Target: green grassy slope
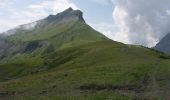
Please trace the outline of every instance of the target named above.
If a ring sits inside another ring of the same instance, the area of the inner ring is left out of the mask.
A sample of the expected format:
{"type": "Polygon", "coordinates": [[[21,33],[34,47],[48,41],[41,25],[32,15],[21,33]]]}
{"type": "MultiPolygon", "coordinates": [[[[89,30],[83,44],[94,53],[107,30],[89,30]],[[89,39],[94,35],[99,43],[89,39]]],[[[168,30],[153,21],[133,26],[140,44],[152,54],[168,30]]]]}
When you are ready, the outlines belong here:
{"type": "MultiPolygon", "coordinates": [[[[70,28],[64,30],[60,33],[56,33],[55,36],[53,32],[57,32],[56,28],[52,27],[53,29],[54,30],[44,35],[48,31],[44,29],[44,33],[42,35],[43,38],[41,39],[35,36],[30,33],[23,33],[23,38],[21,33],[17,33],[13,35],[8,37],[12,43],[15,43],[16,47],[13,48],[13,47],[6,51],[7,55],[2,59],[0,61],[0,72],[1,76],[0,77],[0,81],[16,78],[20,76],[26,75],[32,73],[43,70],[48,69],[49,66],[52,67],[44,62],[44,58],[47,58],[51,52],[54,52],[65,48],[72,47],[80,45],[99,41],[108,40],[110,40],[104,36],[93,29],[85,23],[83,22],[77,22],[75,23],[68,27],[70,28]],[[12,41],[11,39],[15,40],[16,41],[12,41]]],[[[40,33],[35,33],[38,34],[42,34],[40,33]]],[[[57,61],[60,62],[60,61],[61,60],[57,61]]]]}
{"type": "Polygon", "coordinates": [[[85,23],[80,22],[76,22],[76,23],[67,30],[66,30],[63,32],[49,39],[48,39],[52,44],[55,48],[55,49],[60,48],[60,49],[74,46],[80,45],[91,42],[101,41],[106,40],[110,40],[104,36],[100,33],[96,31],[89,26],[85,23]]]}
{"type": "MultiPolygon", "coordinates": [[[[165,99],[169,99],[169,94],[170,70],[169,66],[170,62],[169,58],[162,54],[139,46],[132,46],[114,42],[110,41],[103,41],[97,42],[74,47],[66,48],[52,52],[47,55],[41,55],[41,57],[35,58],[35,60],[30,57],[24,61],[29,61],[25,63],[31,66],[29,67],[19,66],[16,67],[27,69],[25,73],[30,71],[29,68],[34,67],[35,63],[44,64],[40,71],[36,71],[36,69],[31,73],[27,73],[27,77],[23,74],[17,73],[16,69],[10,68],[2,71],[7,72],[6,70],[13,72],[12,75],[18,74],[18,77],[8,81],[0,82],[0,97],[7,99],[13,98],[15,100],[66,100],[101,100],[110,99],[116,100],[151,99],[156,100],[165,99]]],[[[18,60],[10,60],[16,62],[18,60]]],[[[19,58],[18,62],[20,61],[23,62],[19,58]]],[[[7,74],[3,74],[2,76],[7,74]]]]}
{"type": "Polygon", "coordinates": [[[65,23],[61,25],[57,25],[57,26],[53,23],[48,25],[43,28],[37,28],[33,30],[30,32],[26,33],[22,33],[18,32],[15,34],[8,37],[8,40],[16,44],[27,43],[34,41],[45,41],[52,45],[55,49],[59,49],[72,46],[80,45],[86,43],[100,41],[105,40],[109,40],[105,36],[98,32],[93,29],[85,23],[84,22],[74,21],[76,22],[72,21],[71,22],[65,23]]]}
{"type": "Polygon", "coordinates": [[[24,42],[38,40],[42,40],[47,39],[54,36],[55,35],[64,31],[71,27],[75,22],[76,21],[70,21],[70,22],[58,24],[57,22],[55,23],[49,23],[45,25],[41,26],[37,26],[37,28],[35,25],[35,28],[33,30],[27,31],[21,29],[17,30],[17,32],[9,37],[9,41],[10,40],[14,42],[24,42]]]}

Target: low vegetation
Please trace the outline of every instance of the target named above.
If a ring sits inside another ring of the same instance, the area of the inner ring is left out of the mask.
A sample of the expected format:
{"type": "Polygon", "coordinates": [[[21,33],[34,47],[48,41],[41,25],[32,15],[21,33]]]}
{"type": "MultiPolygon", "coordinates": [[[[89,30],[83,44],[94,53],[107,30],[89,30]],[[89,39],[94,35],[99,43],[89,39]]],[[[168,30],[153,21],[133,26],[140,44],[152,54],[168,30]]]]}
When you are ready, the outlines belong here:
{"type": "Polygon", "coordinates": [[[130,46],[119,43],[108,41],[101,42],[91,43],[79,46],[63,49],[52,53],[47,56],[29,56],[27,60],[25,58],[27,55],[22,56],[24,57],[24,61],[20,55],[19,59],[12,60],[7,63],[7,65],[1,65],[1,73],[3,72],[2,78],[5,77],[9,77],[8,81],[3,80],[0,84],[0,97],[5,98],[16,98],[16,100],[39,99],[47,99],[51,100],[56,99],[71,99],[76,100],[83,99],[87,100],[100,99],[102,100],[107,98],[114,99],[118,98],[124,100],[142,99],[151,98],[151,99],[160,97],[165,98],[169,98],[168,95],[169,91],[167,87],[169,83],[169,77],[170,67],[169,69],[170,60],[167,60],[160,58],[161,53],[154,52],[148,49],[138,46],[130,46]],[[9,65],[11,62],[14,68],[9,65]],[[24,67],[24,64],[28,66],[24,67]]]}

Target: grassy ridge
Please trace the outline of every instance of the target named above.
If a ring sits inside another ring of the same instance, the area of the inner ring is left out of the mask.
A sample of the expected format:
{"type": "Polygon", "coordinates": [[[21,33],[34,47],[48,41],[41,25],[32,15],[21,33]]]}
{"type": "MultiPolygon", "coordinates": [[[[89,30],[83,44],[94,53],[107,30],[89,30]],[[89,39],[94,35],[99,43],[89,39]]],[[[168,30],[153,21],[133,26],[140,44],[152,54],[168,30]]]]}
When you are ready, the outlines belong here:
{"type": "Polygon", "coordinates": [[[66,97],[77,98],[83,98],[88,100],[92,100],[91,98],[103,98],[107,97],[116,98],[121,98],[125,100],[129,98],[135,98],[136,94],[138,98],[143,97],[143,98],[148,96],[147,92],[150,91],[152,95],[149,95],[150,98],[157,98],[163,94],[156,95],[154,89],[160,92],[164,91],[169,81],[169,76],[170,67],[169,69],[170,60],[161,58],[160,57],[161,54],[139,46],[129,46],[119,43],[108,41],[102,42],[90,43],[85,45],[63,49],[50,54],[44,58],[43,62],[47,68],[44,72],[36,72],[20,78],[0,83],[0,91],[16,92],[13,96],[24,99],[28,99],[21,96],[22,95],[27,96],[31,96],[32,98],[41,99],[39,98],[52,100],[56,98],[62,99],[66,97]],[[137,91],[142,91],[144,94],[138,94],[137,91]],[[158,84],[154,87],[152,87],[153,84],[158,84]]]}
{"type": "Polygon", "coordinates": [[[80,44],[90,42],[105,40],[109,39],[107,38],[103,35],[93,29],[85,23],[84,22],[74,21],[68,21],[70,22],[63,23],[57,24],[59,23],[50,23],[44,26],[38,27],[37,25],[37,29],[35,26],[35,29],[30,31],[19,30],[14,34],[8,37],[8,40],[14,43],[19,44],[17,43],[27,42],[38,41],[36,40],[43,41],[50,41],[50,44],[52,41],[52,44],[58,48],[64,44],[67,45],[63,47],[65,47],[71,45],[80,44]]]}

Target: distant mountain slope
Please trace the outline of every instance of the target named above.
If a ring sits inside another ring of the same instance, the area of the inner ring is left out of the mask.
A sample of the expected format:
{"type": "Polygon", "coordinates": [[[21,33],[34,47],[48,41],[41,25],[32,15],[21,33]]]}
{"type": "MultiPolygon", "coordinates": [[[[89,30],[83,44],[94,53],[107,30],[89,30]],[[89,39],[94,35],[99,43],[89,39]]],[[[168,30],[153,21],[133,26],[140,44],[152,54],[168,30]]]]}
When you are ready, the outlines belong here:
{"type": "Polygon", "coordinates": [[[163,52],[170,55],[170,34],[167,35],[153,48],[159,51],[163,52]]]}

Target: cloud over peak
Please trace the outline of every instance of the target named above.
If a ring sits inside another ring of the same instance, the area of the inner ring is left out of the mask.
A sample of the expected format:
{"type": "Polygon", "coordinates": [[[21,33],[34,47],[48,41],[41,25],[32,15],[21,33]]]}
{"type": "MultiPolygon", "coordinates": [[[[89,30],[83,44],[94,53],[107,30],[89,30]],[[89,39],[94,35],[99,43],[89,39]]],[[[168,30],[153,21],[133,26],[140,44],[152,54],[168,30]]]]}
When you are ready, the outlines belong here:
{"type": "Polygon", "coordinates": [[[138,44],[151,47],[152,46],[153,46],[161,39],[167,34],[170,32],[170,27],[169,29],[170,23],[170,1],[168,0],[125,0],[114,0],[115,8],[113,13],[113,17],[116,23],[119,27],[121,31],[120,34],[124,34],[128,35],[128,39],[130,43],[134,44],[138,44]]]}
{"type": "MultiPolygon", "coordinates": [[[[78,7],[70,0],[42,0],[39,2],[30,4],[22,8],[17,9],[19,8],[15,7],[18,5],[17,4],[16,0],[0,0],[1,1],[0,6],[0,33],[15,27],[19,25],[32,22],[43,18],[49,15],[50,14],[55,14],[61,12],[70,7],[72,7],[74,9],[78,9],[78,7]],[[3,9],[6,8],[5,10],[3,9]],[[9,15],[10,13],[10,17],[9,15]],[[4,13],[1,13],[2,12],[4,13]]],[[[20,0],[20,2],[24,2],[21,0],[20,0]]]]}

